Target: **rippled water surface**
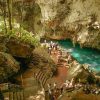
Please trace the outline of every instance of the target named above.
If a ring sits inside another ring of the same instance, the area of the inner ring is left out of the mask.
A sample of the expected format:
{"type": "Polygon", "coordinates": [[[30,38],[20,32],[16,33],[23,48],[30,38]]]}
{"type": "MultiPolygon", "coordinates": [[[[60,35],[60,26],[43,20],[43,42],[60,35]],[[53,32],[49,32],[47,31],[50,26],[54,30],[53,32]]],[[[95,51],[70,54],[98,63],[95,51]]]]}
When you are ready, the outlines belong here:
{"type": "Polygon", "coordinates": [[[69,51],[72,56],[76,59],[78,59],[76,60],[82,64],[86,63],[91,65],[90,69],[91,67],[91,69],[96,71],[99,72],[100,72],[100,51],[94,49],[88,48],[80,48],[79,44],[78,46],[77,44],[74,48],[71,41],[69,40],[62,40],[57,42],[64,48],[69,51]]]}

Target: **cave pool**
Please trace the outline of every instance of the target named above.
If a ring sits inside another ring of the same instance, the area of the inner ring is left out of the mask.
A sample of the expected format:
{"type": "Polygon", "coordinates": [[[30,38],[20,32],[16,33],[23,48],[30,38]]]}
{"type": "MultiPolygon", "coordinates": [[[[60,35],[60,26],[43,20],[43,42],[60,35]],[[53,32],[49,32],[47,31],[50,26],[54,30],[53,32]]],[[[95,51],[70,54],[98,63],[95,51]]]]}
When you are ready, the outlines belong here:
{"type": "Polygon", "coordinates": [[[100,51],[96,50],[97,49],[87,48],[80,48],[80,47],[77,43],[75,47],[73,47],[73,45],[71,41],[69,40],[59,40],[61,41],[57,41],[60,46],[65,49],[69,52],[70,52],[71,55],[81,64],[89,64],[91,66],[90,69],[96,72],[100,72],[100,51]]]}

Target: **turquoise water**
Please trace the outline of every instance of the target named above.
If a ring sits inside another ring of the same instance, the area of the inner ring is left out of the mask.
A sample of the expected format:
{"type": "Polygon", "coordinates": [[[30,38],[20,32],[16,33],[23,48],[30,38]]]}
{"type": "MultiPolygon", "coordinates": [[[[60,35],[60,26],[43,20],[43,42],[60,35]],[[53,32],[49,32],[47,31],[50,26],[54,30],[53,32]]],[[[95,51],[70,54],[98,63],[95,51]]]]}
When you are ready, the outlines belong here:
{"type": "Polygon", "coordinates": [[[74,48],[72,42],[69,40],[62,40],[57,42],[59,43],[59,44],[69,52],[70,52],[70,53],[79,63],[84,64],[85,63],[90,64],[91,67],[89,68],[95,71],[100,72],[100,51],[94,49],[88,48],[79,48],[81,47],[77,44],[74,48]]]}

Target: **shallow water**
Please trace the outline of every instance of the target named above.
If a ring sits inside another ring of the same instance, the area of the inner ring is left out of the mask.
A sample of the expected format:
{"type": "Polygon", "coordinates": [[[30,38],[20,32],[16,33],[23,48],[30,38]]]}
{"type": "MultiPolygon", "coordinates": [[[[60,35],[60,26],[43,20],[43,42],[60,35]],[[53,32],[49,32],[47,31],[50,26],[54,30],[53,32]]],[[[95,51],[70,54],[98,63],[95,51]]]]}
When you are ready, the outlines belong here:
{"type": "Polygon", "coordinates": [[[79,63],[84,64],[85,63],[90,64],[91,67],[89,68],[97,72],[100,72],[100,51],[96,50],[97,49],[85,48],[79,48],[81,47],[77,44],[74,48],[72,42],[69,40],[62,40],[57,42],[59,43],[59,44],[69,52],[70,52],[70,53],[79,63]]]}

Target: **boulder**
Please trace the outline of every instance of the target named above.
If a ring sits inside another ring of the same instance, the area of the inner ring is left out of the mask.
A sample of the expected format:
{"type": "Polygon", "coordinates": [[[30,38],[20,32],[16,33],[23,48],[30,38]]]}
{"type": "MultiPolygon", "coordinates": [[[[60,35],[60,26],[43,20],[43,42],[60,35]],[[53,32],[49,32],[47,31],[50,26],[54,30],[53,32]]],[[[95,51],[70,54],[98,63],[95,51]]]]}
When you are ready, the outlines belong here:
{"type": "Polygon", "coordinates": [[[25,43],[14,38],[12,38],[7,42],[6,46],[8,50],[7,52],[11,54],[12,56],[25,58],[30,57],[34,48],[35,47],[27,43],[25,43]]]}
{"type": "Polygon", "coordinates": [[[10,77],[16,73],[17,73],[20,68],[19,63],[9,54],[2,52],[0,52],[0,82],[4,82],[3,81],[8,79],[10,77]]]}

